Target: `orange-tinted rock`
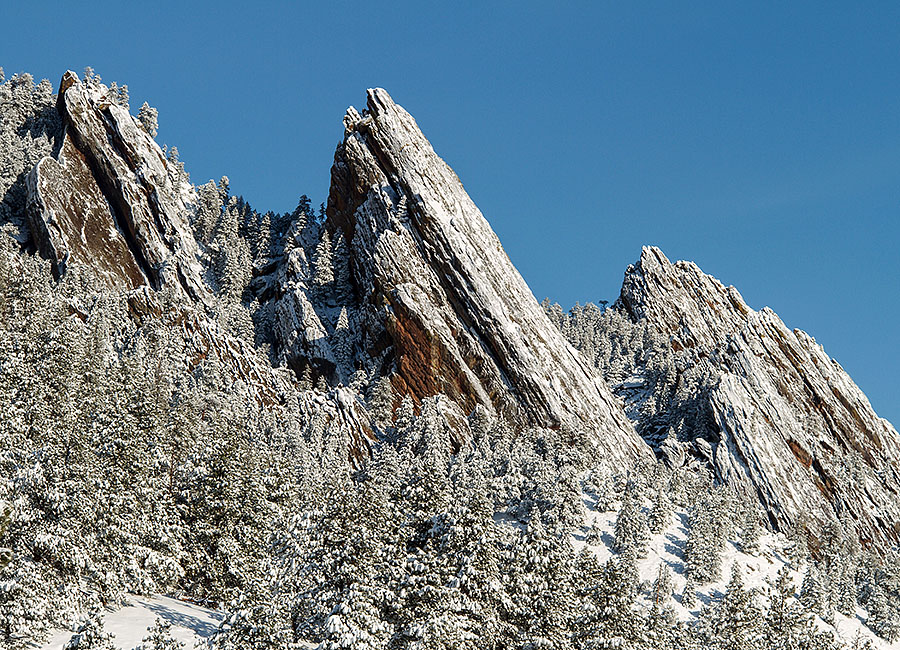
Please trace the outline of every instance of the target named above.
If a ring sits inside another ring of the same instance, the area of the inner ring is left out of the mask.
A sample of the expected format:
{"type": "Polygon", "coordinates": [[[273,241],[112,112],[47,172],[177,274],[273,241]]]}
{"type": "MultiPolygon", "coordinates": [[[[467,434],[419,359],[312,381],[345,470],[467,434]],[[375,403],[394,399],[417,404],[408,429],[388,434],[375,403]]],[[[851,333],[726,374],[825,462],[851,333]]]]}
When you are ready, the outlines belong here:
{"type": "Polygon", "coordinates": [[[789,330],[771,309],[750,310],[736,289],[725,286],[690,262],[671,263],[659,249],[646,247],[639,262],[628,269],[618,306],[670,339],[682,369],[699,367],[715,380],[707,401],[717,430],[711,464],[721,480],[739,485],[760,499],[775,527],[784,529],[807,518],[821,521],[847,510],[855,522],[862,539],[896,544],[900,537],[900,436],[890,423],[876,415],[864,393],[814,339],[801,330],[789,330]]]}
{"type": "Polygon", "coordinates": [[[344,119],[346,136],[336,152],[327,212],[329,229],[343,231],[349,245],[356,295],[365,313],[366,341],[388,340],[394,356],[394,388],[420,399],[442,391],[468,414],[478,404],[519,424],[556,428],[562,426],[591,431],[604,459],[621,467],[650,454],[606,385],[554,327],[507,256],[493,231],[464,189],[454,171],[439,158],[410,115],[392,101],[386,92],[377,88],[368,92],[368,109],[362,116],[351,107],[344,119]]]}

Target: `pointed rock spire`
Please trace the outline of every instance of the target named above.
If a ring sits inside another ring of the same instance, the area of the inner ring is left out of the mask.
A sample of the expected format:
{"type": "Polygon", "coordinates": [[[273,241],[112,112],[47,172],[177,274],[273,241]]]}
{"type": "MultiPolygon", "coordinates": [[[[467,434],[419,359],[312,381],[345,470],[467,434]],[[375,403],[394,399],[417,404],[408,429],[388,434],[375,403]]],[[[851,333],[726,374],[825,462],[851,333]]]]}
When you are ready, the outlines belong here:
{"type": "Polygon", "coordinates": [[[668,338],[677,354],[680,372],[701,367],[715,380],[707,401],[718,440],[712,440],[712,463],[720,479],[743,486],[758,497],[770,515],[771,523],[781,531],[808,518],[821,522],[849,511],[863,540],[896,543],[900,537],[900,436],[890,423],[876,415],[864,393],[814,339],[801,330],[789,330],[771,309],[751,310],[734,287],[726,287],[690,262],[670,262],[658,248],[644,247],[639,263],[628,267],[617,307],[628,312],[635,321],[644,321],[668,338]]]}
{"type": "Polygon", "coordinates": [[[356,296],[368,313],[366,338],[372,346],[390,347],[395,371],[392,380],[397,391],[418,399],[444,392],[468,414],[479,404],[523,424],[590,429],[611,462],[622,462],[650,455],[604,382],[550,322],[452,169],[436,154],[412,117],[381,89],[368,90],[368,109],[361,114],[351,107],[345,116],[345,139],[336,152],[327,212],[329,230],[341,230],[349,244],[356,296]]]}
{"type": "Polygon", "coordinates": [[[105,86],[83,83],[69,70],[62,78],[56,104],[65,125],[65,137],[58,157],[42,159],[28,177],[28,204],[33,233],[39,248],[52,260],[56,274],[64,273],[68,263],[79,263],[94,270],[107,284],[130,287],[147,284],[155,288],[170,285],[196,303],[207,304],[211,296],[201,278],[197,246],[188,226],[188,215],[197,202],[192,188],[181,179],[152,138],[126,110],[111,99],[105,86]]]}

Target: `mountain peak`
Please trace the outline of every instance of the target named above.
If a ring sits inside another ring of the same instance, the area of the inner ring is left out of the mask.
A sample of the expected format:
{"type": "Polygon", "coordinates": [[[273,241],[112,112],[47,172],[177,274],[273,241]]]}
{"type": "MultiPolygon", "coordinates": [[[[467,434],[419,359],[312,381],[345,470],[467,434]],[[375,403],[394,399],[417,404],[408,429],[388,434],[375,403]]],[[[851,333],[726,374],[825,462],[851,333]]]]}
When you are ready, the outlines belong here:
{"type": "Polygon", "coordinates": [[[367,92],[367,109],[362,115],[351,108],[345,117],[346,135],[335,155],[327,213],[327,228],[342,231],[350,243],[354,287],[368,326],[364,339],[389,347],[386,358],[393,367],[392,382],[400,394],[408,394],[418,400],[443,391],[467,414],[478,404],[520,423],[551,427],[567,426],[594,431],[611,459],[631,460],[649,455],[606,385],[553,326],[501,246],[499,240],[450,167],[436,153],[410,114],[392,100],[386,91],[376,88],[367,92]]]}
{"type": "Polygon", "coordinates": [[[789,330],[771,309],[751,310],[735,288],[725,286],[690,262],[670,262],[658,248],[644,247],[639,261],[627,269],[617,306],[670,341],[680,375],[690,372],[708,377],[708,394],[699,395],[711,426],[712,465],[721,480],[744,486],[750,493],[757,494],[770,515],[773,528],[784,530],[806,517],[824,521],[848,509],[857,522],[863,540],[896,542],[900,537],[900,510],[895,495],[900,492],[900,434],[885,420],[877,416],[862,391],[813,338],[800,330],[789,330]],[[837,480],[851,471],[871,476],[871,482],[837,480]]]}

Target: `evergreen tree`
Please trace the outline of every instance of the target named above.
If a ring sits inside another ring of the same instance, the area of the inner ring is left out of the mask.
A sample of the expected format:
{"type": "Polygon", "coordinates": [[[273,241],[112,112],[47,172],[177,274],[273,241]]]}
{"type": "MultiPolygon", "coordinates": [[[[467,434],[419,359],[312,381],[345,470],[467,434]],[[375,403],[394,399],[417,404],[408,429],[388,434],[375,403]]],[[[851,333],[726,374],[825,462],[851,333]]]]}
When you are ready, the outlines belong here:
{"type": "Polygon", "coordinates": [[[877,585],[867,605],[869,613],[867,624],[876,634],[887,641],[892,643],[900,638],[900,612],[895,605],[891,603],[882,587],[877,585]]]}
{"type": "Polygon", "coordinates": [[[666,493],[662,482],[661,481],[654,493],[651,509],[648,518],[649,531],[654,534],[661,534],[668,526],[671,520],[672,514],[672,506],[666,493]]]}
{"type": "Polygon", "coordinates": [[[691,573],[688,573],[684,587],[682,591],[681,604],[688,609],[692,609],[696,606],[697,600],[697,584],[691,573]]]}
{"type": "Polygon", "coordinates": [[[773,584],[770,580],[768,588],[769,606],[765,616],[765,647],[774,650],[789,650],[799,647],[801,638],[805,632],[809,618],[795,598],[795,586],[788,567],[781,567],[773,584]]]}
{"type": "Polygon", "coordinates": [[[641,635],[641,622],[634,609],[637,579],[633,553],[628,553],[608,560],[602,567],[598,567],[592,553],[585,551],[578,558],[578,574],[586,578],[579,590],[580,602],[580,614],[573,624],[573,645],[579,649],[627,647],[641,635]]]}
{"type": "Polygon", "coordinates": [[[742,527],[741,538],[741,547],[744,553],[754,556],[759,555],[760,549],[760,539],[763,533],[763,529],[759,522],[759,517],[755,508],[751,506],[746,509],[742,527]]]}
{"type": "Polygon", "coordinates": [[[185,647],[184,643],[174,638],[171,633],[171,623],[158,617],[153,625],[148,628],[148,635],[143,638],[142,643],[136,650],[181,650],[185,647]]]}
{"type": "Polygon", "coordinates": [[[316,246],[313,258],[313,283],[320,296],[325,296],[330,295],[334,287],[334,269],[332,253],[332,243],[331,236],[327,229],[323,229],[319,243],[316,246]]]}
{"type": "Polygon", "coordinates": [[[102,616],[96,608],[89,615],[85,617],[79,625],[76,632],[65,645],[63,650],[115,650],[115,646],[112,640],[113,636],[105,631],[102,616]]]}
{"type": "Polygon", "coordinates": [[[369,389],[369,393],[368,406],[371,414],[377,424],[383,428],[388,426],[392,423],[394,402],[394,392],[389,377],[383,376],[373,382],[369,389]]]}
{"type": "Polygon", "coordinates": [[[649,530],[646,517],[639,507],[637,489],[631,486],[626,489],[622,506],[617,516],[615,528],[615,540],[616,550],[620,553],[626,553],[631,550],[637,557],[645,557],[647,553],[647,547],[649,540],[649,530]]]}
{"type": "Polygon", "coordinates": [[[833,619],[833,605],[831,599],[831,591],[825,578],[816,564],[811,562],[808,566],[800,590],[800,601],[809,611],[821,617],[827,621],[833,619]]]}
{"type": "Polygon", "coordinates": [[[726,650],[747,650],[759,647],[764,631],[764,620],[753,591],[747,590],[744,586],[739,566],[735,563],[732,568],[732,575],[721,600],[703,613],[705,636],[714,647],[726,650]]]}
{"type": "Polygon", "coordinates": [[[710,494],[688,510],[688,535],[685,546],[685,559],[688,573],[699,582],[711,582],[719,579],[720,573],[722,547],[725,541],[720,501],[710,494]]]}
{"type": "Polygon", "coordinates": [[[138,120],[144,130],[149,134],[151,138],[156,138],[158,131],[158,110],[152,107],[145,101],[142,105],[138,113],[138,120]]]}
{"type": "MultiPolygon", "coordinates": [[[[9,525],[12,513],[12,508],[10,504],[4,505],[0,514],[0,540],[2,540],[9,525]]],[[[0,547],[0,571],[12,560],[13,554],[11,549],[0,547]]]]}
{"type": "Polygon", "coordinates": [[[599,545],[602,541],[602,533],[601,529],[597,525],[596,520],[591,523],[591,524],[585,536],[585,543],[589,545],[599,545]]]}
{"type": "Polygon", "coordinates": [[[671,571],[665,563],[660,563],[657,573],[652,585],[651,596],[651,601],[653,605],[659,608],[666,607],[672,595],[674,587],[671,571]]]}

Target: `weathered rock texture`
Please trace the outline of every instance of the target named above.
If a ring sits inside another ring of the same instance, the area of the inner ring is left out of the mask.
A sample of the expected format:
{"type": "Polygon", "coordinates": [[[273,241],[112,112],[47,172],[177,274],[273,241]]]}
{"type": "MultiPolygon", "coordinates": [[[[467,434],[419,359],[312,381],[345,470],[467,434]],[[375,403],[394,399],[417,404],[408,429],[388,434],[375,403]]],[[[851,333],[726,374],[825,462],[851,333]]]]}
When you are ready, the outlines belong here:
{"type": "Polygon", "coordinates": [[[891,424],[876,415],[867,399],[837,362],[829,358],[812,337],[799,330],[790,331],[768,307],[758,312],[749,308],[735,288],[726,287],[688,261],[671,263],[658,248],[644,247],[639,263],[628,268],[617,308],[626,310],[635,321],[644,320],[669,338],[682,367],[703,366],[715,379],[708,401],[719,439],[712,441],[712,463],[720,479],[743,486],[760,498],[774,527],[781,530],[808,517],[821,521],[846,509],[855,521],[862,540],[898,542],[900,534],[900,437],[891,424]]]}
{"type": "Polygon", "coordinates": [[[155,288],[171,286],[195,302],[208,303],[209,293],[201,278],[197,246],[188,226],[188,216],[195,203],[194,191],[179,178],[153,139],[142,129],[126,109],[109,100],[106,86],[81,83],[71,70],[61,80],[57,104],[66,131],[59,157],[42,159],[28,177],[28,210],[37,246],[52,261],[56,273],[61,275],[72,262],[92,267],[107,284],[130,287],[147,284],[155,288]]]}
{"type": "Polygon", "coordinates": [[[627,461],[650,454],[604,382],[552,325],[502,248],[501,244],[451,168],[436,154],[412,117],[379,88],[368,91],[368,109],[361,115],[351,107],[344,118],[345,136],[335,155],[327,213],[331,232],[342,231],[351,248],[352,272],[356,293],[364,312],[365,339],[371,352],[389,348],[394,367],[393,383],[398,392],[419,399],[442,392],[468,413],[479,404],[518,423],[550,427],[569,426],[593,431],[608,460],[627,461]]]}

